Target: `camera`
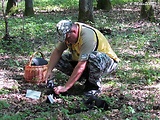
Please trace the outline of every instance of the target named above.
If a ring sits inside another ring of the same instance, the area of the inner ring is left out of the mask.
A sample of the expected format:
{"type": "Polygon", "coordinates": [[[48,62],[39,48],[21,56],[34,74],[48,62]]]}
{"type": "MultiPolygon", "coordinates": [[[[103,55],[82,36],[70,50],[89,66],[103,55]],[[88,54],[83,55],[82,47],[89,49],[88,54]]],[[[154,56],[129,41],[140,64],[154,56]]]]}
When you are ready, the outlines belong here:
{"type": "Polygon", "coordinates": [[[49,79],[47,82],[47,86],[46,84],[47,92],[46,93],[48,96],[46,102],[49,103],[54,103],[54,99],[53,99],[55,95],[53,88],[54,90],[54,78],[51,78],[53,79],[49,79]]]}
{"type": "Polygon", "coordinates": [[[54,91],[54,86],[55,88],[54,82],[54,78],[47,80],[47,82],[46,86],[47,90],[46,95],[55,94],[54,91]]]}
{"type": "Polygon", "coordinates": [[[47,81],[47,88],[52,89],[54,88],[54,83],[53,79],[51,79],[47,81]]]}

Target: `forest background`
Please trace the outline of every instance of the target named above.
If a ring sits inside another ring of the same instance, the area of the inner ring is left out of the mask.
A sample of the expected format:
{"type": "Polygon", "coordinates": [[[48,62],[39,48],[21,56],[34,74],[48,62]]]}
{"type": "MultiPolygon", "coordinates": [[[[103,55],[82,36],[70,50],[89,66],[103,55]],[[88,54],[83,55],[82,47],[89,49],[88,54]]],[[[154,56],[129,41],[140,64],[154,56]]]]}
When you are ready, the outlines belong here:
{"type": "MultiPolygon", "coordinates": [[[[101,30],[108,39],[112,47],[121,60],[118,70],[113,74],[103,77],[103,92],[101,96],[109,105],[109,110],[104,110],[101,108],[96,108],[88,110],[84,104],[83,105],[84,96],[79,94],[82,88],[81,82],[77,82],[75,86],[69,91],[73,95],[60,96],[61,102],[52,104],[45,103],[46,95],[44,95],[45,88],[45,84],[38,85],[36,84],[27,83],[24,78],[24,66],[27,64],[30,57],[35,51],[42,51],[47,61],[49,60],[50,54],[57,42],[56,23],[63,19],[70,19],[74,21],[78,21],[78,6],[79,8],[78,0],[53,0],[34,0],[34,16],[23,16],[25,3],[24,1],[18,3],[18,9],[11,15],[7,15],[8,25],[9,39],[4,39],[5,33],[5,24],[2,5],[0,8],[0,74],[0,119],[3,120],[22,120],[33,120],[49,120],[53,119],[63,120],[61,119],[93,120],[97,119],[102,120],[110,119],[114,120],[118,120],[122,119],[127,120],[148,120],[153,119],[157,120],[160,119],[160,50],[160,1],[155,1],[153,6],[155,21],[150,22],[150,21],[140,18],[141,5],[142,1],[134,0],[111,0],[112,8],[110,11],[96,9],[97,2],[94,0],[94,22],[88,22],[94,27],[101,30]],[[25,97],[26,91],[28,89],[36,90],[42,92],[41,98],[37,100],[30,99],[25,97]],[[75,108],[80,108],[81,112],[76,113],[75,108]]],[[[56,85],[64,83],[68,77],[58,71],[54,70],[55,73],[56,85]]],[[[6,7],[7,2],[6,0],[4,6],[6,7]]]]}

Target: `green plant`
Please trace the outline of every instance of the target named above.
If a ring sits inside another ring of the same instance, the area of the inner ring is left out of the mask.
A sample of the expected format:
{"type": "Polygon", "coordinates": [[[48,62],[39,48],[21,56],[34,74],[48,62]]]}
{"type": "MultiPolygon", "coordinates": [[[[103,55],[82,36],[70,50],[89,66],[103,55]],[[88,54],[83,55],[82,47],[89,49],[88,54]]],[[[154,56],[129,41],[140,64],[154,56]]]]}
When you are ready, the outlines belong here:
{"type": "Polygon", "coordinates": [[[127,106],[124,104],[120,111],[121,111],[121,114],[122,118],[127,118],[133,115],[135,112],[134,108],[131,106],[127,106]]]}
{"type": "Polygon", "coordinates": [[[8,104],[9,103],[3,100],[0,100],[0,110],[5,108],[9,108],[10,105],[8,104]]]}
{"type": "Polygon", "coordinates": [[[142,2],[139,0],[111,0],[112,5],[123,4],[131,2],[142,2]]]}
{"type": "Polygon", "coordinates": [[[10,91],[7,89],[2,88],[1,90],[0,88],[0,94],[8,94],[10,91]]]}

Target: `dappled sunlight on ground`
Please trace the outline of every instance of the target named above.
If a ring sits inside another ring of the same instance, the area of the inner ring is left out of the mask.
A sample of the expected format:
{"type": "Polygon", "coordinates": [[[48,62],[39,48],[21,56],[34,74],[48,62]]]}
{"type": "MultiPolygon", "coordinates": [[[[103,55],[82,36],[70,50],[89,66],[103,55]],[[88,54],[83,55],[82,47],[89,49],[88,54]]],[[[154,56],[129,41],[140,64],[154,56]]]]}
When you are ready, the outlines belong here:
{"type": "MultiPolygon", "coordinates": [[[[131,118],[133,114],[138,116],[144,113],[141,119],[150,113],[152,118],[160,117],[160,75],[159,77],[160,69],[160,51],[159,39],[160,33],[159,23],[152,23],[143,20],[139,20],[140,6],[132,6],[127,5],[123,6],[119,6],[115,7],[109,12],[101,10],[94,10],[95,19],[96,23],[93,25],[99,28],[111,28],[111,35],[107,35],[111,44],[121,61],[116,72],[110,75],[104,75],[102,82],[102,96],[113,98],[114,102],[110,110],[105,113],[108,118],[115,120],[119,120],[123,118],[131,118]]],[[[44,84],[39,85],[28,83],[24,80],[24,67],[28,60],[30,56],[25,53],[24,57],[23,55],[11,56],[15,53],[11,54],[5,54],[0,56],[0,62],[1,66],[0,71],[0,88],[1,92],[6,94],[0,94],[0,100],[6,100],[11,104],[10,108],[3,110],[6,112],[11,112],[16,114],[23,111],[30,109],[34,113],[42,112],[41,111],[43,107],[45,112],[48,110],[48,104],[45,103],[46,97],[44,93],[46,89],[46,85],[44,84]],[[25,97],[27,89],[32,89],[37,90],[42,92],[42,95],[39,100],[35,100],[25,97]],[[34,109],[34,105],[37,105],[41,108],[35,107],[34,109]]],[[[36,15],[35,20],[43,20],[39,23],[33,24],[35,25],[39,25],[43,24],[45,28],[45,32],[40,38],[36,36],[38,33],[34,33],[36,37],[32,36],[34,40],[28,40],[34,46],[29,46],[34,50],[40,50],[42,46],[47,46],[43,52],[48,60],[51,53],[51,49],[53,49],[53,39],[56,39],[55,34],[51,29],[46,26],[50,21],[48,19],[47,23],[44,18],[49,17],[54,24],[60,19],[68,16],[72,16],[74,20],[77,17],[78,11],[73,9],[69,10],[55,10],[54,8],[50,11],[51,7],[46,10],[40,10],[36,7],[36,15]],[[44,15],[42,19],[40,15],[44,15]]],[[[76,84],[70,92],[74,96],[71,101],[64,102],[62,101],[63,104],[56,104],[49,106],[54,110],[59,112],[62,118],[63,117],[60,106],[64,106],[67,108],[62,110],[66,110],[69,106],[68,102],[79,104],[78,97],[79,97],[78,92],[82,90],[83,82],[77,82],[76,84]]],[[[53,72],[56,77],[55,85],[64,84],[68,80],[68,76],[65,75],[54,69],[53,72]]],[[[156,9],[155,14],[157,18],[160,18],[160,14],[158,14],[158,9],[156,9]]],[[[92,112],[88,111],[85,113],[88,114],[92,112]]],[[[30,19],[30,23],[31,21],[34,19],[30,19]]],[[[30,37],[27,33],[27,37],[30,37]]],[[[98,111],[94,111],[95,113],[98,111]]]]}

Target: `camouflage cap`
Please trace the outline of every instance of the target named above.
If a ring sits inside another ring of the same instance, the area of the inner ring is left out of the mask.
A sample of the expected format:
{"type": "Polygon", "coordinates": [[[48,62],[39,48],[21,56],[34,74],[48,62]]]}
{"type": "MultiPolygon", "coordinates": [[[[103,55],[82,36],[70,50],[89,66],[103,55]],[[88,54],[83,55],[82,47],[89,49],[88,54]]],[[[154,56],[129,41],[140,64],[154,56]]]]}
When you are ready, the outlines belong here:
{"type": "Polygon", "coordinates": [[[59,37],[62,37],[59,39],[62,43],[66,38],[66,33],[70,31],[73,23],[72,22],[71,20],[61,20],[61,21],[57,23],[57,31],[59,35],[59,37]]]}

